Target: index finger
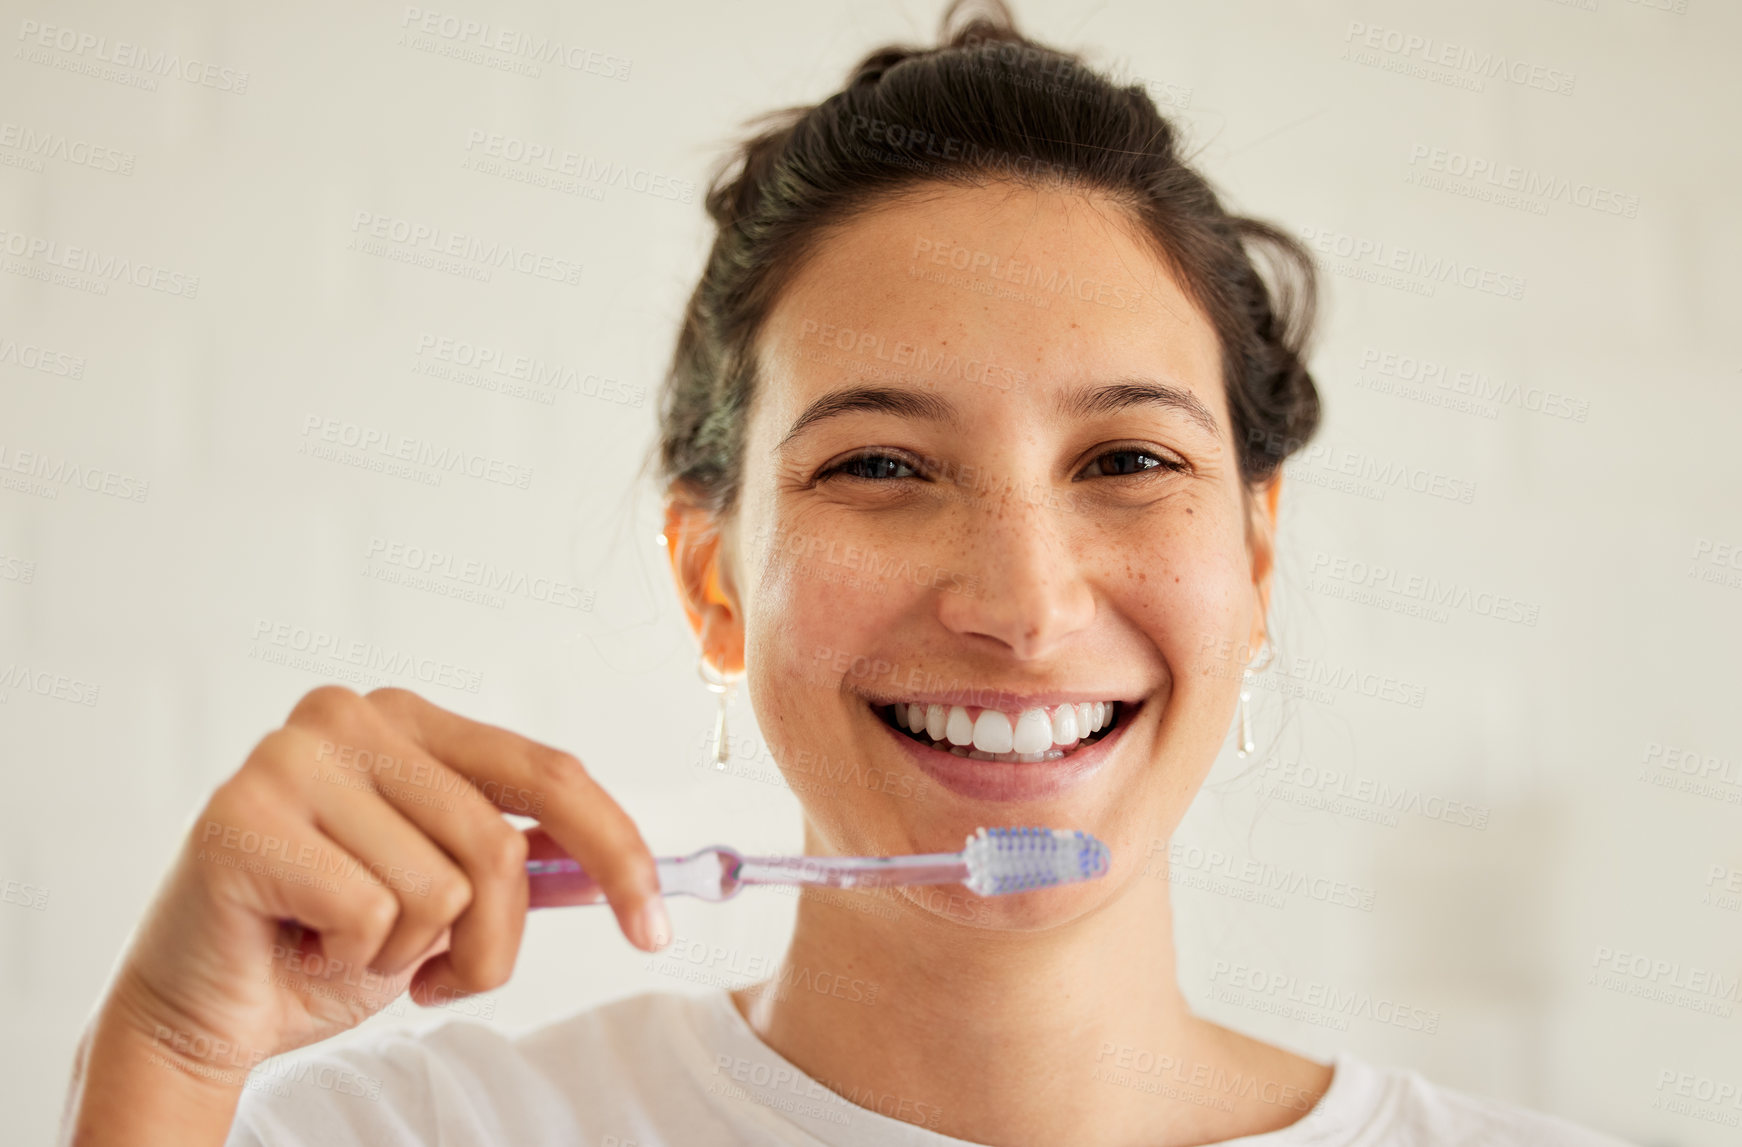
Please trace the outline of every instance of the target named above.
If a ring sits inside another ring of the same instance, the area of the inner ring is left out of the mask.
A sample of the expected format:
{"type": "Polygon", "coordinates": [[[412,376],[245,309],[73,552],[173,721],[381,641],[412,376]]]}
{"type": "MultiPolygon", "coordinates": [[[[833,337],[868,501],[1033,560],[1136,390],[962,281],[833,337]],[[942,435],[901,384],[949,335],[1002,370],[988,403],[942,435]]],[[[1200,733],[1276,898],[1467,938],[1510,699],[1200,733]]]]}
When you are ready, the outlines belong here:
{"type": "Polygon", "coordinates": [[[379,689],[368,694],[369,700],[427,752],[477,783],[483,796],[502,810],[535,817],[550,835],[600,885],[626,936],[650,952],[664,946],[672,932],[660,893],[656,863],[633,821],[573,755],[496,726],[475,721],[441,708],[408,689],[379,689]]]}

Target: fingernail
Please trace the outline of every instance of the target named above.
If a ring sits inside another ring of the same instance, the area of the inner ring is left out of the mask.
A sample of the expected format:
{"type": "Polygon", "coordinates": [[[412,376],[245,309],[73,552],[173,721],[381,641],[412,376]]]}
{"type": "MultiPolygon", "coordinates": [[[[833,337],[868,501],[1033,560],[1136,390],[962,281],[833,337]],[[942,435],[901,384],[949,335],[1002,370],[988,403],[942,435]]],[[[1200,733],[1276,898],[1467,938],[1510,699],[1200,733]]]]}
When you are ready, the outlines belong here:
{"type": "Polygon", "coordinates": [[[637,923],[643,947],[656,951],[664,948],[670,941],[672,929],[662,896],[654,895],[645,900],[637,911],[637,923]]]}

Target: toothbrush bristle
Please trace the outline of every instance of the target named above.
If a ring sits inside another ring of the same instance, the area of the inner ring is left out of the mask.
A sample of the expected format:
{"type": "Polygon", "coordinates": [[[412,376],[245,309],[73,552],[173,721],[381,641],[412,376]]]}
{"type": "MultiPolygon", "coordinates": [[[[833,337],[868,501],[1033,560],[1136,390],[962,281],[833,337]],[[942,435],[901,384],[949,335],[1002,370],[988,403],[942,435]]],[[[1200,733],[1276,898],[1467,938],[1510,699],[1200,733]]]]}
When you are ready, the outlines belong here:
{"type": "Polygon", "coordinates": [[[981,829],[968,839],[963,854],[971,874],[965,885],[979,896],[990,896],[1036,889],[1097,878],[1107,871],[1111,854],[1105,844],[1084,832],[1027,827],[981,829]]]}

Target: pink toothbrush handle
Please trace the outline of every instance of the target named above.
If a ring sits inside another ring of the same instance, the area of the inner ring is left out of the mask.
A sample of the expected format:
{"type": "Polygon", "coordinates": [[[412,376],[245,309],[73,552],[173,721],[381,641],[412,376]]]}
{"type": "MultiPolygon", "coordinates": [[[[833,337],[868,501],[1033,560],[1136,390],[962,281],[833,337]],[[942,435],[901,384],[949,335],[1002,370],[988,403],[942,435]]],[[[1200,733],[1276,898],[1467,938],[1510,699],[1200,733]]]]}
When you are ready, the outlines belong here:
{"type": "MultiPolygon", "coordinates": [[[[656,861],[661,895],[683,894],[716,901],[730,898],[742,886],[738,874],[745,860],[733,849],[715,845],[685,857],[658,857],[656,861]]],[[[529,859],[526,864],[529,880],[529,908],[598,904],[606,902],[601,887],[573,858],[560,854],[529,859]]]]}
{"type": "Polygon", "coordinates": [[[555,907],[603,903],[605,899],[602,889],[574,860],[566,859],[534,860],[527,863],[530,893],[529,908],[555,907]]]}

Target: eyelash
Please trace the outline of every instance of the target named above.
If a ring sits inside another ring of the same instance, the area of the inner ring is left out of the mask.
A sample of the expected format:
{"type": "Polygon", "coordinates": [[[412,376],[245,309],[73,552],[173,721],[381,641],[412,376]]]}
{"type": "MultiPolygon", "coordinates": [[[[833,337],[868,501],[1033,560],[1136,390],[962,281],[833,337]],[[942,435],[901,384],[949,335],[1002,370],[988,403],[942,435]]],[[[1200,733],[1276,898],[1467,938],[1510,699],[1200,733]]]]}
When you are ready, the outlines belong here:
{"type": "MultiPolygon", "coordinates": [[[[878,479],[855,475],[842,474],[846,469],[860,463],[882,460],[892,461],[916,471],[923,469],[898,451],[867,451],[852,456],[820,472],[813,481],[820,482],[837,475],[856,478],[862,481],[879,483],[901,479],[878,479]]],[[[1188,464],[1162,455],[1152,450],[1131,447],[1105,451],[1093,458],[1092,464],[1116,455],[1142,455],[1155,459],[1158,465],[1142,468],[1134,473],[1111,475],[1107,477],[1145,477],[1157,471],[1183,472],[1189,469],[1188,464]]]]}

